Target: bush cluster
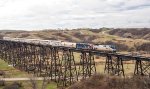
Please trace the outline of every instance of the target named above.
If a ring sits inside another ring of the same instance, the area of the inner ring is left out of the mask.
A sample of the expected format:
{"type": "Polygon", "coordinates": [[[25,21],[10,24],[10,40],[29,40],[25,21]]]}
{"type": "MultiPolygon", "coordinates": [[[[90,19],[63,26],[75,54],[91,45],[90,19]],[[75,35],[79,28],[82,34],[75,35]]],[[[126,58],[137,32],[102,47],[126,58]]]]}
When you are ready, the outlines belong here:
{"type": "Polygon", "coordinates": [[[76,83],[68,88],[69,89],[150,89],[150,78],[148,77],[143,77],[139,76],[127,78],[123,78],[114,76],[109,76],[109,77],[104,75],[98,74],[95,75],[88,79],[83,81],[81,81],[77,83],[76,83]]]}

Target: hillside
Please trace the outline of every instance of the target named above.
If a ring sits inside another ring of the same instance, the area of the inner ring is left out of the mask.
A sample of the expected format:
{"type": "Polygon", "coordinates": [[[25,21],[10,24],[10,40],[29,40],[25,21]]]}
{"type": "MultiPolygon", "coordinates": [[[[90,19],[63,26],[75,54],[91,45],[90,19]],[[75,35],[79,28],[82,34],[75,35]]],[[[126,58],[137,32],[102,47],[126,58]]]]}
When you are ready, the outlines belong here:
{"type": "MultiPolygon", "coordinates": [[[[6,36],[11,37],[26,38],[36,38],[40,39],[53,40],[62,40],[66,41],[79,42],[96,42],[93,40],[99,39],[97,38],[102,38],[102,36],[100,36],[100,34],[102,30],[91,31],[89,28],[89,30],[81,29],[79,30],[51,30],[35,31],[29,31],[31,32],[27,31],[5,31],[7,32],[3,31],[0,31],[0,35],[1,37],[6,36]]],[[[98,42],[100,41],[95,41],[98,42]]]]}
{"type": "Polygon", "coordinates": [[[150,40],[150,29],[148,28],[139,28],[141,29],[137,28],[139,29],[135,28],[121,29],[117,28],[119,29],[114,29],[110,31],[109,32],[110,35],[116,35],[121,37],[130,38],[137,39],[141,39],[150,40]]]}
{"type": "Polygon", "coordinates": [[[40,39],[51,40],[60,40],[74,42],[83,42],[97,44],[113,44],[117,46],[119,51],[128,51],[135,50],[135,43],[137,47],[138,46],[144,44],[142,43],[146,43],[150,42],[149,39],[150,30],[148,29],[141,29],[143,30],[135,29],[131,30],[127,29],[113,29],[113,30],[105,28],[98,29],[94,29],[84,28],[86,29],[82,29],[64,30],[50,30],[34,31],[0,31],[0,36],[1,38],[5,36],[8,37],[28,38],[40,39]],[[123,37],[128,34],[132,35],[130,36],[132,37],[123,37]],[[139,38],[143,38],[144,39],[139,39],[139,38]],[[138,39],[133,39],[136,38],[138,39]]]}

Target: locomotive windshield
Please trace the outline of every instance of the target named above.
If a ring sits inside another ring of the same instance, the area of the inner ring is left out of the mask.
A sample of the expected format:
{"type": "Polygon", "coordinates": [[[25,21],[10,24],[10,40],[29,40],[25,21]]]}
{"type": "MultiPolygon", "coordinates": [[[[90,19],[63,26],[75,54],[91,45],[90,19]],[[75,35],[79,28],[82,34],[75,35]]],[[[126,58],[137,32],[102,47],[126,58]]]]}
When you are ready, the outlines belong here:
{"type": "Polygon", "coordinates": [[[76,48],[87,49],[88,49],[92,47],[88,44],[84,43],[77,43],[76,46],[76,48]]]}
{"type": "Polygon", "coordinates": [[[111,45],[109,46],[113,49],[116,49],[115,45],[111,45]]]}

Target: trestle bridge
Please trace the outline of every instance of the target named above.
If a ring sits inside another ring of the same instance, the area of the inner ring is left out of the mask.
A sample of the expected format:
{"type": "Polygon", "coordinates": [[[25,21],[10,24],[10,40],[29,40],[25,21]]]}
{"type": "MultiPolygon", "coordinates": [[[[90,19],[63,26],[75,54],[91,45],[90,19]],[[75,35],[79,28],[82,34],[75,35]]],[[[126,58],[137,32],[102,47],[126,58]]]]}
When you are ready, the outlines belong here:
{"type": "Polygon", "coordinates": [[[0,58],[8,63],[21,70],[23,70],[29,73],[32,73],[37,76],[41,77],[41,76],[45,77],[49,77],[53,81],[57,82],[58,86],[68,86],[75,82],[80,80],[81,79],[85,79],[91,76],[96,73],[96,62],[94,61],[95,55],[106,57],[106,61],[104,71],[109,74],[113,73],[114,74],[120,76],[125,76],[124,65],[124,61],[128,61],[133,60],[135,61],[134,75],[149,75],[150,71],[150,58],[139,56],[135,56],[122,54],[116,53],[110,53],[92,50],[85,50],[72,48],[62,47],[53,47],[49,45],[43,45],[30,43],[18,42],[2,40],[0,40],[0,58]],[[74,53],[80,53],[80,58],[77,62],[77,58],[74,55],[74,53]]]}

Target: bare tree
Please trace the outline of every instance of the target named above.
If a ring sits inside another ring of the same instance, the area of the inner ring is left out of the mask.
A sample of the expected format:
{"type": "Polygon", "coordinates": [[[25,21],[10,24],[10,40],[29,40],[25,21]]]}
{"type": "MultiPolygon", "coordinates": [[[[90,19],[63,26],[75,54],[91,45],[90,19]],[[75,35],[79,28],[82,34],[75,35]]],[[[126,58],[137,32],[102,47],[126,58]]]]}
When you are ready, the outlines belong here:
{"type": "Polygon", "coordinates": [[[37,86],[37,82],[35,81],[35,77],[31,77],[33,78],[30,78],[30,81],[33,89],[38,89],[37,86]]]}
{"type": "Polygon", "coordinates": [[[42,88],[40,89],[46,89],[48,82],[49,81],[48,78],[44,77],[42,84],[42,88]]]}

